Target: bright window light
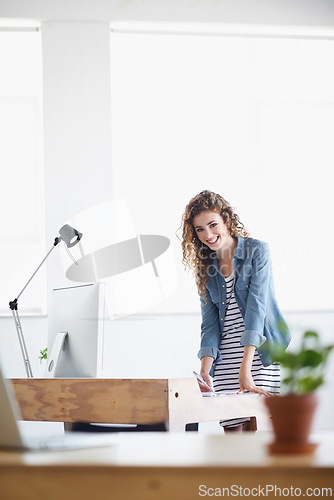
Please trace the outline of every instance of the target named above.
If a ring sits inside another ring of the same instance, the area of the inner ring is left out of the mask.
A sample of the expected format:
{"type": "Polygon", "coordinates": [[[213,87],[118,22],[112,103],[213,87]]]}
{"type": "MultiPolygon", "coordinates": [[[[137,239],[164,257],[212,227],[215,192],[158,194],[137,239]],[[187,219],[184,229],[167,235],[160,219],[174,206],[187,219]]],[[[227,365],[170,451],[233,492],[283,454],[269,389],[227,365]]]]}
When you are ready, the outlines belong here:
{"type": "MultiPolygon", "coordinates": [[[[44,181],[42,165],[42,70],[40,33],[35,30],[20,31],[16,30],[0,30],[0,65],[1,69],[0,90],[0,172],[1,176],[0,191],[0,207],[2,218],[0,238],[1,258],[1,269],[0,310],[1,314],[11,314],[7,303],[16,297],[44,256],[44,181]]],[[[42,291],[45,286],[46,272],[42,268],[29,286],[29,290],[20,298],[19,307],[21,313],[38,314],[45,312],[45,295],[42,291]]]]}
{"type": "Polygon", "coordinates": [[[277,294],[282,310],[321,310],[333,308],[331,285],[334,279],[333,265],[324,267],[325,254],[334,246],[334,232],[331,221],[332,207],[332,173],[334,162],[333,134],[334,110],[334,38],[230,36],[111,32],[113,196],[126,198],[138,234],[165,234],[172,240],[179,277],[178,290],[155,311],[162,312],[199,312],[198,296],[193,279],[182,270],[180,242],[175,235],[186,203],[200,190],[209,189],[220,193],[230,201],[253,237],[268,241],[272,251],[277,294]]]}

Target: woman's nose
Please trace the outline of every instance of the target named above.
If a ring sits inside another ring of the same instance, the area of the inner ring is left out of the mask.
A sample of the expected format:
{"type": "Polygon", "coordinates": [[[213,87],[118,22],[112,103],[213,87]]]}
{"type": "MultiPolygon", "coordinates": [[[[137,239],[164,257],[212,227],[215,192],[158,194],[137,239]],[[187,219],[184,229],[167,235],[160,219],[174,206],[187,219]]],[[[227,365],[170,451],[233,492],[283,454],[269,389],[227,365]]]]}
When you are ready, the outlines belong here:
{"type": "Polygon", "coordinates": [[[209,229],[207,230],[206,231],[206,232],[205,236],[207,240],[209,240],[214,236],[213,232],[209,229]]]}

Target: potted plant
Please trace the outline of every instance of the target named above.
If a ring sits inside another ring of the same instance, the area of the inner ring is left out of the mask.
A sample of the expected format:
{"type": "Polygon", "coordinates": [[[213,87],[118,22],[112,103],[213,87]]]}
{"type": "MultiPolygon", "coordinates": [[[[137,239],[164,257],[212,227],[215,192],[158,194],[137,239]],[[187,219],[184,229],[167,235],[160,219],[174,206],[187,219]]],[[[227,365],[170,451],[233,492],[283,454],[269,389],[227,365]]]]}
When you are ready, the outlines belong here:
{"type": "Polygon", "coordinates": [[[312,426],[314,416],[318,403],[318,397],[315,392],[324,382],[324,371],[330,351],[333,349],[333,345],[322,347],[318,333],[314,331],[306,331],[303,335],[300,348],[295,352],[285,351],[282,347],[275,345],[270,350],[274,362],[280,363],[284,376],[282,383],[282,394],[265,398],[265,403],[271,415],[275,439],[269,446],[271,453],[309,453],[314,451],[317,445],[309,442],[309,436],[312,426]]]}
{"type": "Polygon", "coordinates": [[[41,363],[45,360],[47,360],[47,348],[43,349],[45,350],[40,350],[40,357],[39,355],[40,363],[41,363]]]}

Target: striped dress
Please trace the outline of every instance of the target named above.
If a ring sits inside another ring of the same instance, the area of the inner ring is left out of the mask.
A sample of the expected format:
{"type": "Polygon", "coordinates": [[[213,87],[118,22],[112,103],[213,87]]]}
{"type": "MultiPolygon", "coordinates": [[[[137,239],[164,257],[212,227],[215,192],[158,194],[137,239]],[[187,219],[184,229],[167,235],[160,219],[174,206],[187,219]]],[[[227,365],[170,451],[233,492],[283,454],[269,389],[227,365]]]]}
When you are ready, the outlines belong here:
{"type": "MultiPolygon", "coordinates": [[[[235,392],[240,389],[239,380],[239,371],[243,356],[244,348],[240,344],[241,336],[244,330],[244,321],[234,295],[234,272],[229,277],[225,277],[226,289],[226,310],[222,338],[219,349],[222,357],[221,361],[216,363],[213,378],[213,387],[216,392],[235,392]]],[[[251,371],[254,382],[257,386],[262,388],[273,394],[279,393],[280,389],[280,368],[278,364],[274,364],[264,368],[257,351],[255,351],[251,371]]],[[[249,421],[249,418],[238,418],[240,419],[225,420],[219,423],[223,427],[233,427],[249,421]]]]}

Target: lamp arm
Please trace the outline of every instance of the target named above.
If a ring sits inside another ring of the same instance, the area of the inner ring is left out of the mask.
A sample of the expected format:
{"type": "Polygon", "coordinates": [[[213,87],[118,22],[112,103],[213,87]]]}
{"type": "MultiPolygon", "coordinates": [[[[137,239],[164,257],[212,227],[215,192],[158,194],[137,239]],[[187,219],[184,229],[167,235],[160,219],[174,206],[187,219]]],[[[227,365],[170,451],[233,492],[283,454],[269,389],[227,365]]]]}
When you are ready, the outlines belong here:
{"type": "Polygon", "coordinates": [[[17,304],[19,298],[32,280],[44,263],[54,248],[61,240],[61,238],[57,237],[54,242],[53,246],[52,247],[42,261],[33,274],[23,288],[17,296],[13,301],[9,302],[9,306],[11,310],[17,310],[18,305],[17,304]]]}
{"type": "Polygon", "coordinates": [[[30,363],[28,353],[25,342],[18,312],[17,308],[16,310],[12,310],[12,312],[17,332],[20,346],[22,354],[24,361],[26,372],[28,377],[33,377],[32,369],[30,363]]]}
{"type": "Polygon", "coordinates": [[[39,270],[50,254],[56,245],[61,241],[62,237],[56,237],[53,245],[45,257],[35,271],[16,298],[12,301],[9,302],[9,306],[12,311],[13,316],[17,332],[22,354],[24,360],[26,371],[28,377],[33,377],[32,371],[27,350],[24,338],[20,320],[18,312],[18,300],[33,278],[39,270]]]}

